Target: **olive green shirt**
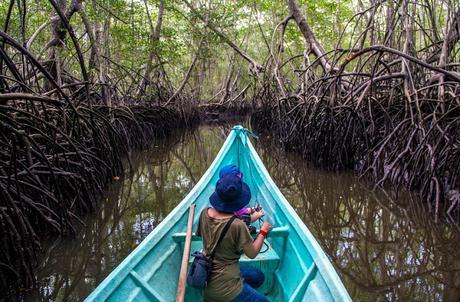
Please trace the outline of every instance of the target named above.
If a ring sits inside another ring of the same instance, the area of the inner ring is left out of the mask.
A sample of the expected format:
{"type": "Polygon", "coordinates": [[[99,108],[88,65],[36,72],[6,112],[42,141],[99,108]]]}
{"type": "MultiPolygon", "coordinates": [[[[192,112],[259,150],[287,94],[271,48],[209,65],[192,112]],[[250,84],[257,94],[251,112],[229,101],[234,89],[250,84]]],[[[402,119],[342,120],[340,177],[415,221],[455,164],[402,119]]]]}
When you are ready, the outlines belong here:
{"type": "MultiPolygon", "coordinates": [[[[233,300],[241,292],[243,284],[243,279],[240,275],[239,259],[242,253],[243,247],[254,242],[245,223],[239,219],[235,219],[217,248],[214,255],[212,271],[209,277],[208,284],[204,291],[204,297],[206,301],[213,302],[225,302],[233,300]]],[[[205,254],[209,255],[215,248],[220,235],[229,219],[216,219],[209,216],[207,212],[208,209],[204,209],[201,213],[197,229],[196,235],[202,237],[203,241],[203,249],[205,254]]]]}

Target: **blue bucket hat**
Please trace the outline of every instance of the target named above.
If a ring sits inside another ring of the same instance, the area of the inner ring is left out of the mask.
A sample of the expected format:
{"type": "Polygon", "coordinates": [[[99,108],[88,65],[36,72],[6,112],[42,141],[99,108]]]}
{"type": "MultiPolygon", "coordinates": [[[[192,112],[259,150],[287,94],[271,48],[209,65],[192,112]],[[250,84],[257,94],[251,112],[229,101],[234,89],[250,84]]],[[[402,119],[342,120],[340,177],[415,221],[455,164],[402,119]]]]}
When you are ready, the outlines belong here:
{"type": "Polygon", "coordinates": [[[232,213],[239,210],[248,204],[251,198],[251,194],[249,186],[241,180],[241,178],[235,175],[231,174],[225,175],[217,181],[215,192],[211,195],[209,199],[212,206],[217,210],[221,212],[228,213],[232,213]]]}
{"type": "Polygon", "coordinates": [[[225,176],[226,175],[236,175],[240,177],[241,179],[243,176],[243,174],[237,166],[233,164],[229,164],[231,165],[227,165],[221,168],[219,174],[219,178],[221,178],[225,176]]]}

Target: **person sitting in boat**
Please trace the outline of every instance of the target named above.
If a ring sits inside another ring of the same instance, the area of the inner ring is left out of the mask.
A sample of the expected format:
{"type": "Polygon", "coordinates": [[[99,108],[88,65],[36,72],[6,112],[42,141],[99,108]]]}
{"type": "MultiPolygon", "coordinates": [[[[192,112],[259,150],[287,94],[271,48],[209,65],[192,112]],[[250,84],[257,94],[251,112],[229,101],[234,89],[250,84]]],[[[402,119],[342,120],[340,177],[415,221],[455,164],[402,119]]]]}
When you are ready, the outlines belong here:
{"type": "MultiPolygon", "coordinates": [[[[250,217],[250,221],[251,223],[256,221],[264,216],[264,212],[254,207],[246,207],[246,205],[240,209],[239,210],[234,212],[234,214],[240,217],[244,217],[248,216],[250,217]]],[[[232,165],[227,165],[221,168],[221,169],[219,173],[219,178],[221,178],[225,176],[226,175],[234,175],[238,177],[242,180],[243,180],[243,173],[239,170],[238,166],[231,164],[232,165]]]]}
{"type": "Polygon", "coordinates": [[[214,193],[209,197],[212,207],[206,208],[201,212],[196,234],[202,237],[204,253],[209,255],[215,248],[212,268],[204,294],[205,301],[214,302],[242,301],[265,302],[270,301],[264,295],[255,290],[262,285],[265,276],[259,269],[247,267],[240,269],[239,260],[242,253],[252,259],[256,257],[260,251],[267,233],[271,231],[272,226],[269,222],[264,222],[255,241],[251,236],[245,223],[239,219],[234,219],[218,247],[217,242],[225,226],[234,215],[233,213],[248,205],[251,198],[251,193],[247,184],[242,181],[241,177],[232,174],[223,175],[218,181],[214,193]]]}

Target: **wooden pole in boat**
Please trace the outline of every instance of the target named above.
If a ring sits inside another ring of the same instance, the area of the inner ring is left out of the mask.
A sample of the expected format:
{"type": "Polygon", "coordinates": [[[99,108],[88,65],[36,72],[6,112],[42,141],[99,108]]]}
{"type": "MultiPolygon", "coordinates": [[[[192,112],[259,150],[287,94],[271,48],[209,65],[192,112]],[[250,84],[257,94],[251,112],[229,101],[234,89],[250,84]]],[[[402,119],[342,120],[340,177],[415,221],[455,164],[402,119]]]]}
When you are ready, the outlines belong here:
{"type": "Polygon", "coordinates": [[[183,254],[181,267],[176,295],[176,302],[182,302],[184,301],[186,286],[186,282],[188,270],[188,265],[190,254],[192,238],[192,234],[194,215],[196,205],[192,204],[189,209],[188,223],[187,226],[186,237],[184,245],[184,250],[183,254]]]}

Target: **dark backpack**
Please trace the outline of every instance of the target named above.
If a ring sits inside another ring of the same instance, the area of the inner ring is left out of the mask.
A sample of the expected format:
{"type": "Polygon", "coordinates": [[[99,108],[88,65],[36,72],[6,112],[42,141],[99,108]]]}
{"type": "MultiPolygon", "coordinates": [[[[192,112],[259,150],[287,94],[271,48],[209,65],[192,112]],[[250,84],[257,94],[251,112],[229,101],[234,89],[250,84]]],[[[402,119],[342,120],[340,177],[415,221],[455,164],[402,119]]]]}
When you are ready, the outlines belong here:
{"type": "Polygon", "coordinates": [[[209,256],[206,255],[202,252],[196,251],[191,255],[195,257],[189,271],[187,278],[187,282],[188,286],[193,287],[199,289],[203,289],[207,286],[207,282],[212,269],[212,261],[216,250],[218,246],[224,237],[235,218],[237,218],[236,216],[232,216],[229,221],[225,225],[223,230],[213,251],[209,256]]]}

